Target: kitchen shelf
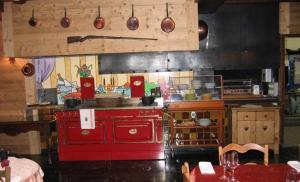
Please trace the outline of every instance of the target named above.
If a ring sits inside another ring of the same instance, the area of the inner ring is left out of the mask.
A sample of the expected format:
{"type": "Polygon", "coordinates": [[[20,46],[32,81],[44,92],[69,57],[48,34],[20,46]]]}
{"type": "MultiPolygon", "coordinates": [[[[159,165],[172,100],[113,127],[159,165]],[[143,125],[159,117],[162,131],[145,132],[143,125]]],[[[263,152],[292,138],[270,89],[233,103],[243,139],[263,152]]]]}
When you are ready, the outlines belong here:
{"type": "Polygon", "coordinates": [[[168,143],[171,148],[192,147],[208,147],[217,146],[223,143],[224,139],[224,100],[216,100],[214,101],[199,101],[189,102],[191,101],[174,102],[170,103],[167,111],[169,116],[169,139],[168,143]],[[204,118],[209,119],[211,123],[207,126],[203,126],[196,124],[197,120],[204,118]]]}

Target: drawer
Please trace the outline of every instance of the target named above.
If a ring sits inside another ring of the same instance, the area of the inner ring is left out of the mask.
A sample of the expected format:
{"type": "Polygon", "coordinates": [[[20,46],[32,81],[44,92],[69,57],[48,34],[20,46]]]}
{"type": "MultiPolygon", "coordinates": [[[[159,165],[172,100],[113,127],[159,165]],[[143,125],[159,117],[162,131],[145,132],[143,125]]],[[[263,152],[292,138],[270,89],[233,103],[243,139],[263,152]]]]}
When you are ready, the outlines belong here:
{"type": "Polygon", "coordinates": [[[151,119],[149,120],[140,120],[120,121],[114,121],[114,142],[117,143],[150,143],[154,142],[154,135],[153,120],[151,119]]]}
{"type": "Polygon", "coordinates": [[[257,114],[257,120],[264,121],[274,121],[275,117],[275,116],[274,112],[270,111],[266,112],[259,112],[255,113],[257,114]]]}
{"type": "Polygon", "coordinates": [[[77,123],[79,122],[67,122],[66,131],[66,137],[65,142],[69,144],[91,143],[104,143],[105,141],[105,127],[103,123],[96,122],[96,124],[95,129],[81,129],[80,124],[77,123]]]}
{"type": "Polygon", "coordinates": [[[237,112],[237,119],[240,120],[245,120],[243,121],[248,120],[252,120],[250,121],[255,120],[255,112],[237,112]]]}

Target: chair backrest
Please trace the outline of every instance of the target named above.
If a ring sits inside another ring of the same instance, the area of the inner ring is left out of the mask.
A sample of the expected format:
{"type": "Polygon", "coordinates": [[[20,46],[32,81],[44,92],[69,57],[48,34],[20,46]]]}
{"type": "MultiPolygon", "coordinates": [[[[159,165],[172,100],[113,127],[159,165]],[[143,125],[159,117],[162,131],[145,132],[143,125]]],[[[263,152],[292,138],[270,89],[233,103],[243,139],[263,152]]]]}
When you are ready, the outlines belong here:
{"type": "MultiPolygon", "coordinates": [[[[223,154],[230,151],[236,151],[240,153],[245,153],[250,150],[256,150],[264,153],[264,164],[267,165],[268,165],[269,161],[269,150],[268,145],[264,145],[264,147],[261,146],[257,144],[253,143],[249,143],[244,145],[233,144],[229,144],[226,146],[225,147],[219,146],[219,161],[221,161],[223,160],[223,154]]],[[[220,163],[221,166],[221,162],[220,163]]]]}
{"type": "Polygon", "coordinates": [[[188,162],[184,162],[184,163],[181,168],[182,173],[183,177],[183,182],[190,182],[190,175],[189,166],[188,162]]]}
{"type": "Polygon", "coordinates": [[[0,170],[0,182],[3,177],[5,180],[5,182],[10,182],[11,172],[11,168],[9,167],[5,167],[5,170],[0,170]]]}

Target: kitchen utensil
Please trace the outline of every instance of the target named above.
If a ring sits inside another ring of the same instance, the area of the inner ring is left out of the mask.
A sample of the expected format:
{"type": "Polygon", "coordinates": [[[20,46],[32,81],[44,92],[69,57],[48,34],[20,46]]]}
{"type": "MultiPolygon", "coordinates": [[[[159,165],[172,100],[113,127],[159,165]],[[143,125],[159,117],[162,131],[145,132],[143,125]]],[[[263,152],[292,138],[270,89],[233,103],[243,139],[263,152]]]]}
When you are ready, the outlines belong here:
{"type": "Polygon", "coordinates": [[[132,15],[127,21],[127,28],[130,30],[134,31],[134,30],[138,29],[139,25],[139,21],[134,15],[134,6],[132,3],[132,15]]]}
{"type": "Polygon", "coordinates": [[[211,100],[212,98],[211,94],[209,93],[205,93],[201,94],[202,101],[203,100],[211,100]]]}
{"type": "Polygon", "coordinates": [[[95,18],[94,23],[94,27],[97,29],[102,29],[105,25],[105,21],[103,17],[101,17],[100,10],[100,6],[98,6],[98,16],[95,18]]]}
{"type": "Polygon", "coordinates": [[[208,118],[202,118],[197,120],[197,124],[201,126],[207,126],[211,124],[211,120],[208,118]]]}
{"type": "Polygon", "coordinates": [[[35,26],[37,25],[37,20],[34,16],[34,9],[32,9],[32,15],[28,22],[30,26],[34,27],[35,26]]]}
{"type": "Polygon", "coordinates": [[[32,76],[35,72],[35,68],[33,64],[31,63],[26,63],[22,68],[21,70],[23,74],[23,75],[28,76],[32,76]]]}
{"type": "Polygon", "coordinates": [[[166,3],[166,9],[167,17],[164,18],[161,23],[161,28],[164,32],[168,33],[172,32],[175,28],[175,24],[174,20],[170,17],[169,16],[168,7],[168,3],[166,3]]]}
{"type": "Polygon", "coordinates": [[[192,80],[191,83],[192,88],[195,89],[199,89],[201,86],[201,81],[199,80],[192,80]]]}
{"type": "Polygon", "coordinates": [[[66,99],[65,99],[64,103],[65,107],[70,108],[74,108],[80,104],[81,104],[81,101],[79,99],[75,98],[68,98],[66,99]]]}
{"type": "Polygon", "coordinates": [[[61,19],[61,23],[60,21],[62,27],[64,28],[68,28],[69,27],[71,22],[70,18],[67,17],[66,8],[64,8],[64,12],[65,14],[63,18],[61,19]]]}
{"type": "Polygon", "coordinates": [[[195,95],[195,93],[188,93],[186,94],[185,95],[185,100],[196,100],[197,98],[195,95]]]}
{"type": "Polygon", "coordinates": [[[71,44],[69,43],[84,42],[85,40],[92,39],[123,39],[140,40],[159,40],[155,38],[151,38],[135,37],[129,37],[113,36],[104,36],[92,35],[88,35],[86,36],[71,36],[67,37],[67,43],[71,44]]]}
{"type": "Polygon", "coordinates": [[[199,40],[202,40],[206,38],[208,34],[208,26],[205,21],[201,20],[198,21],[198,26],[199,40]]]}
{"type": "Polygon", "coordinates": [[[170,96],[170,100],[176,101],[183,100],[183,96],[180,94],[173,94],[170,96]]]}
{"type": "Polygon", "coordinates": [[[155,99],[155,97],[151,96],[143,96],[141,99],[144,106],[149,106],[153,104],[155,99]]]}

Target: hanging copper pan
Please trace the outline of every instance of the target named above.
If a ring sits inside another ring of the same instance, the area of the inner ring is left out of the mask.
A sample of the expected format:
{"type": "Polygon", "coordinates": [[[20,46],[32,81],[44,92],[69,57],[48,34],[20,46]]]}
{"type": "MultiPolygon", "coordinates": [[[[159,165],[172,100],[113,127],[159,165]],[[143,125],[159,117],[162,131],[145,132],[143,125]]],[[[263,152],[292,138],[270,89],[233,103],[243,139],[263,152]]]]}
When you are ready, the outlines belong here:
{"type": "Polygon", "coordinates": [[[100,10],[100,6],[98,6],[98,16],[95,18],[94,23],[94,27],[97,29],[102,29],[104,27],[105,23],[105,21],[103,17],[101,17],[100,10]]]}
{"type": "Polygon", "coordinates": [[[69,27],[71,22],[70,18],[67,17],[66,8],[64,8],[64,12],[65,14],[63,18],[61,19],[61,23],[60,21],[62,27],[64,28],[68,28],[69,27]]]}
{"type": "Polygon", "coordinates": [[[35,72],[35,68],[33,64],[31,63],[26,63],[22,68],[21,70],[23,74],[23,75],[28,76],[32,76],[35,72]]]}
{"type": "Polygon", "coordinates": [[[37,25],[37,20],[34,16],[34,9],[32,9],[32,15],[28,22],[30,26],[34,27],[35,26],[37,25]]]}
{"type": "Polygon", "coordinates": [[[205,21],[201,20],[199,20],[198,23],[199,40],[202,40],[206,38],[208,34],[208,26],[205,21]]]}
{"type": "Polygon", "coordinates": [[[175,24],[174,20],[170,17],[169,18],[168,7],[168,3],[166,3],[166,9],[167,17],[164,18],[161,23],[161,28],[164,32],[168,33],[172,32],[175,28],[175,24]]]}
{"type": "Polygon", "coordinates": [[[132,15],[127,21],[127,27],[128,29],[133,31],[137,29],[138,29],[139,25],[139,21],[134,15],[134,7],[132,3],[132,15]]]}

